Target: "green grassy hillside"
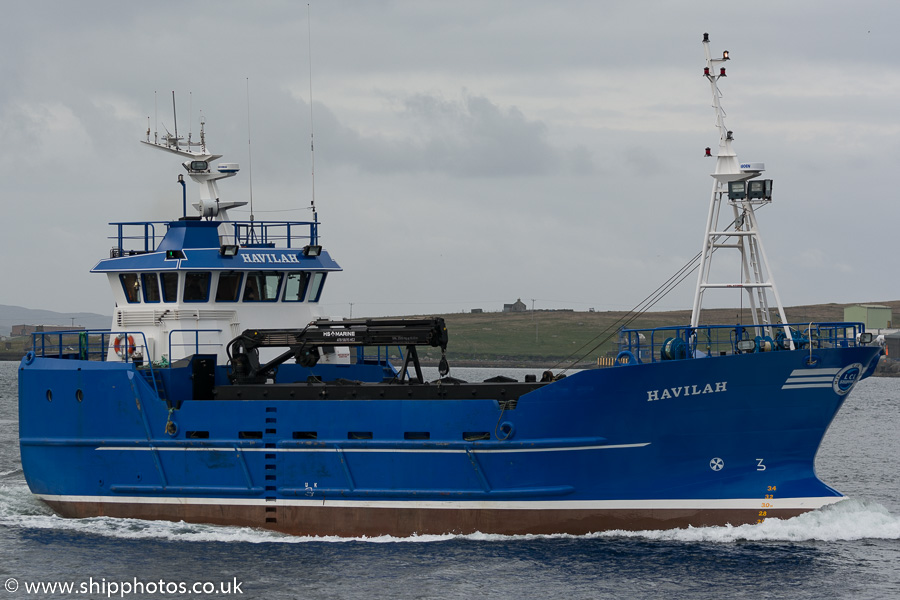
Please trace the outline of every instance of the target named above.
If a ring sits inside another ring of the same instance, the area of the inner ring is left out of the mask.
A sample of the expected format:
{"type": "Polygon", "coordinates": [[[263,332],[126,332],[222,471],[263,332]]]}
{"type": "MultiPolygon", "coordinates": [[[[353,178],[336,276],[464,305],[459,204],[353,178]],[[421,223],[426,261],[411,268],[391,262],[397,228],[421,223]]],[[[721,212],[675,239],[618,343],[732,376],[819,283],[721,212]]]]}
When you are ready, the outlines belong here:
{"type": "MultiPolygon", "coordinates": [[[[624,312],[531,311],[522,313],[441,314],[446,321],[449,335],[448,358],[452,364],[474,362],[496,364],[529,363],[549,367],[560,366],[596,364],[597,358],[616,352],[616,333],[628,315],[624,312]]],[[[827,304],[786,308],[787,321],[796,323],[842,321],[844,308],[850,304],[827,304]]],[[[642,328],[683,325],[690,321],[690,311],[646,313],[630,324],[629,328],[642,328]]],[[[747,310],[731,309],[714,309],[703,312],[703,322],[707,324],[720,324],[749,323],[751,319],[747,310]]],[[[424,359],[437,360],[441,354],[438,348],[420,352],[424,359]]],[[[900,310],[900,301],[877,302],[891,307],[896,314],[900,310]]]]}

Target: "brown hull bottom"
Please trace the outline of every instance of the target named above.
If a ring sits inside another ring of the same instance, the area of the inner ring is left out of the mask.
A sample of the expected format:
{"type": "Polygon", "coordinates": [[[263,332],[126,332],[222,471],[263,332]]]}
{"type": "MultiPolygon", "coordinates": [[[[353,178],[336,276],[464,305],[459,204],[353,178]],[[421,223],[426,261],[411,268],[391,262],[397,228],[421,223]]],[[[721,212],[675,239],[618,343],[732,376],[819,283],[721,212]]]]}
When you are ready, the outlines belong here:
{"type": "Polygon", "coordinates": [[[388,535],[400,537],[429,534],[465,534],[477,532],[508,535],[564,533],[578,535],[601,531],[618,530],[638,531],[710,526],[754,524],[765,518],[787,519],[804,513],[809,509],[769,509],[763,516],[758,509],[612,509],[590,510],[568,509],[447,509],[283,506],[238,506],[234,505],[115,503],[58,501],[44,500],[50,507],[64,517],[81,518],[102,516],[263,528],[292,535],[354,537],[388,535]]]}

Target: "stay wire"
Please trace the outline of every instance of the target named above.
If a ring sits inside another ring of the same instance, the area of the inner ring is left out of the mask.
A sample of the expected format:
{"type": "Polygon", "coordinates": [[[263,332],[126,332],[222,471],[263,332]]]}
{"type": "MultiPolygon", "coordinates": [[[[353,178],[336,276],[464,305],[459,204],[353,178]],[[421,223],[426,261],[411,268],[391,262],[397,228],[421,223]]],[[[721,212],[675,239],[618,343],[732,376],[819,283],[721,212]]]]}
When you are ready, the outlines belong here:
{"type": "MultiPolygon", "coordinates": [[[[699,261],[702,251],[696,254],[662,284],[627,313],[608,326],[596,336],[583,344],[577,349],[550,368],[554,370],[568,361],[574,356],[579,356],[567,366],[560,371],[560,375],[575,367],[579,362],[609,341],[620,329],[628,326],[650,309],[673,290],[699,267],[699,261]],[[595,344],[585,352],[581,353],[584,348],[590,345],[595,344]],[[600,341],[594,344],[598,338],[600,341]]],[[[726,232],[735,225],[735,219],[725,228],[726,232]]],[[[711,254],[718,250],[713,246],[711,254]]],[[[717,241],[721,236],[717,236],[713,241],[717,241]]]]}
{"type": "Polygon", "coordinates": [[[701,253],[698,253],[666,281],[627,313],[608,326],[604,330],[554,365],[551,369],[552,371],[568,361],[574,356],[579,357],[560,372],[564,373],[573,367],[582,359],[593,352],[611,339],[620,328],[625,327],[633,322],[656,304],[699,267],[698,261],[701,253]],[[581,354],[582,350],[602,337],[602,339],[586,351],[581,354]]]}

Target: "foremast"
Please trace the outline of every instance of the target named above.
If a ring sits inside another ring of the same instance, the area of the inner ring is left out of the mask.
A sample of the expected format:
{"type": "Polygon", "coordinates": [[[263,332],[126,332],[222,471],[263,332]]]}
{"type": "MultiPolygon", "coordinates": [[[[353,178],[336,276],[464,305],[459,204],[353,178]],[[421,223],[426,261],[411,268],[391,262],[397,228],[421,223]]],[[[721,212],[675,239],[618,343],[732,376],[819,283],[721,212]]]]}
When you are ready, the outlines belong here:
{"type": "MultiPolygon", "coordinates": [[[[710,84],[719,135],[719,143],[710,201],[691,319],[691,327],[698,327],[703,298],[706,290],[736,288],[747,291],[753,324],[762,335],[774,337],[778,324],[771,319],[774,307],[782,325],[788,322],[761,239],[755,211],[756,207],[771,202],[771,180],[748,181],[759,176],[765,167],[760,163],[739,163],[733,147],[733,134],[725,125],[725,112],[721,104],[722,95],[718,87],[718,80],[726,75],[723,63],[729,60],[728,51],[723,52],[722,58],[713,58],[710,51],[708,34],[704,34],[703,41],[706,58],[704,73],[710,84]],[[742,281],[736,282],[714,282],[710,280],[712,258],[717,249],[736,249],[740,255],[742,281]],[[730,206],[732,221],[723,228],[719,226],[723,204],[730,206]]],[[[783,325],[786,337],[792,350],[794,346],[788,327],[783,325]]],[[[707,156],[713,156],[707,147],[707,156]]]]}
{"type": "MultiPolygon", "coordinates": [[[[151,142],[149,126],[146,132],[146,139],[140,142],[155,148],[187,158],[182,164],[191,179],[200,185],[200,201],[191,205],[204,217],[212,220],[229,221],[227,210],[246,205],[248,202],[220,202],[217,181],[234,176],[239,170],[238,163],[221,163],[213,170],[211,163],[223,156],[210,153],[206,147],[205,132],[205,120],[201,114],[200,121],[200,142],[194,142],[188,137],[187,141],[175,134],[164,133],[161,142],[159,134],[155,133],[151,142]],[[192,150],[196,146],[200,150],[192,150]]],[[[179,182],[183,183],[183,177],[179,175],[179,182]]],[[[183,217],[187,217],[185,205],[185,213],[183,217]]]]}

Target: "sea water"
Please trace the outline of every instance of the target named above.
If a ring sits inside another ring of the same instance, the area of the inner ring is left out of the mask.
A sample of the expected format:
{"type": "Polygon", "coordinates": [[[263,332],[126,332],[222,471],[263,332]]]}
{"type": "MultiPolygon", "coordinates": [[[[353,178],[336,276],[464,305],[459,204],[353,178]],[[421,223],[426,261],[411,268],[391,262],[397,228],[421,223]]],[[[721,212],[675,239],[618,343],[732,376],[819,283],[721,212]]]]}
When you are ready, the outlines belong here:
{"type": "MultiPolygon", "coordinates": [[[[788,520],[770,519],[759,525],[683,529],[657,532],[607,532],[588,535],[510,536],[490,535],[346,538],[293,537],[255,529],[103,518],[62,520],[30,495],[22,475],[17,438],[16,363],[0,363],[0,588],[1,598],[300,598],[305,599],[534,598],[571,600],[585,598],[690,598],[694,600],[733,598],[899,598],[900,594],[900,484],[900,379],[867,379],[857,386],[828,432],[817,460],[818,475],[850,498],[835,505],[788,520]]],[[[498,372],[459,369],[453,375],[474,381],[498,372]]]]}

